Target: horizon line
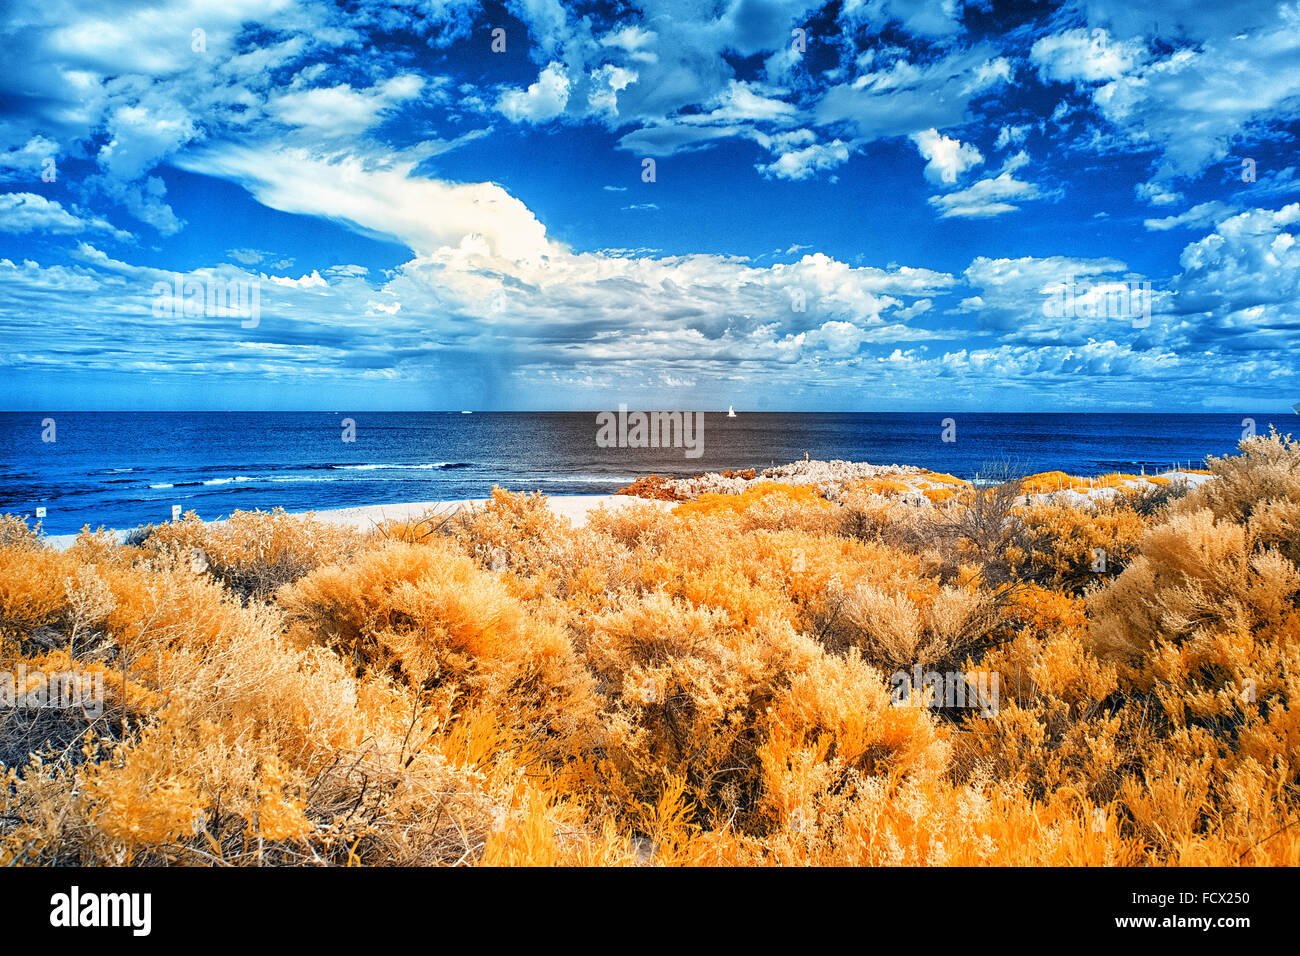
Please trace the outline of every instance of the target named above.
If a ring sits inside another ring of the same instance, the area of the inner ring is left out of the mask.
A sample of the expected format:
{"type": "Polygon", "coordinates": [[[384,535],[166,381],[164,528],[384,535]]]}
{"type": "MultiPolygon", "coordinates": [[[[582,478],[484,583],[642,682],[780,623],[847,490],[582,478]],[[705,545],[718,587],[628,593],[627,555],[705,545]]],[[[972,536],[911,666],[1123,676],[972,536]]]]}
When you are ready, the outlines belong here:
{"type": "MultiPolygon", "coordinates": [[[[619,410],[603,407],[586,408],[530,409],[476,408],[472,409],[363,409],[344,412],[319,408],[267,409],[263,408],[233,409],[189,408],[184,409],[82,408],[0,409],[0,414],[317,414],[333,415],[354,414],[517,414],[526,415],[559,414],[597,414],[619,410]]],[[[1195,411],[1160,409],[1129,410],[1099,409],[1092,410],[1038,411],[994,409],[958,409],[928,410],[886,409],[858,410],[830,409],[761,409],[736,411],[734,416],[751,415],[805,415],[809,414],[860,415],[935,415],[978,414],[1034,415],[1165,415],[1169,416],[1232,415],[1261,410],[1244,406],[1234,410],[1207,410],[1195,411]]],[[[658,413],[694,413],[728,415],[728,410],[711,408],[628,408],[627,412],[658,413]]],[[[1293,405],[1265,412],[1300,414],[1293,405]]]]}

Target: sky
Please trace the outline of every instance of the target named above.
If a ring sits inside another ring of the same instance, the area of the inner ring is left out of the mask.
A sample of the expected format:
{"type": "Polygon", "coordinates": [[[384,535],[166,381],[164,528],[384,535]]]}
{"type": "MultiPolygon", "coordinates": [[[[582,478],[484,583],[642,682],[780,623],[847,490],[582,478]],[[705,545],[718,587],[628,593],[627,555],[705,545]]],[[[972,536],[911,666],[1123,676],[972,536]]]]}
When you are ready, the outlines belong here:
{"type": "Polygon", "coordinates": [[[900,0],[587,3],[360,0],[340,4],[289,0],[2,0],[0,29],[0,409],[698,409],[876,411],[1279,411],[1300,400],[1300,174],[1300,3],[1084,0],[1062,4],[900,0]]]}

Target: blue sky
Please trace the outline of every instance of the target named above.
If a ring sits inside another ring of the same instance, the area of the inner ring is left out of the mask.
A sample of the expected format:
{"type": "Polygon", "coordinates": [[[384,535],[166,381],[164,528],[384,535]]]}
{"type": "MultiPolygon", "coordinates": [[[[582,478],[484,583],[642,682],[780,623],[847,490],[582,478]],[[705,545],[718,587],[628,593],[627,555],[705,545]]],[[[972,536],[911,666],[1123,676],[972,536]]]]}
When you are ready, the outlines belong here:
{"type": "Polygon", "coordinates": [[[864,410],[1279,411],[1300,399],[1300,251],[1294,239],[1300,219],[1300,4],[1082,1],[1059,5],[917,0],[662,2],[603,4],[249,0],[168,2],[17,1],[0,12],[0,356],[0,407],[15,409],[606,409],[619,407],[864,410]],[[257,321],[213,307],[158,309],[176,282],[257,290],[257,321]],[[1150,321],[1109,313],[1096,303],[1149,282],[1150,321]],[[1064,318],[1043,305],[1071,282],[1080,307],[1064,318]]]}

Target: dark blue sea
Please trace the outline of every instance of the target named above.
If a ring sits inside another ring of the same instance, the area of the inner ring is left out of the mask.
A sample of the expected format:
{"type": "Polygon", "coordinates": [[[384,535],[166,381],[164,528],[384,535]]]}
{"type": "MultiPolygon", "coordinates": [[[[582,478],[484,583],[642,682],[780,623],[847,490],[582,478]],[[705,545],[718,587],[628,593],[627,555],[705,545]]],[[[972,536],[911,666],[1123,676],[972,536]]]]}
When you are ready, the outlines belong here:
{"type": "Polygon", "coordinates": [[[363,505],[485,497],[494,485],[558,495],[611,493],[644,473],[684,476],[730,468],[768,467],[804,457],[919,465],[970,479],[1000,461],[1027,473],[1058,469],[1077,474],[1160,469],[1234,451],[1249,417],[1259,432],[1295,430],[1296,418],[1291,412],[1177,415],[1134,414],[955,414],[956,442],[942,442],[943,413],[739,413],[735,418],[705,413],[702,457],[685,458],[684,449],[598,448],[596,413],[269,413],[122,412],[0,413],[0,512],[31,515],[45,506],[44,530],[50,534],[73,533],[84,525],[122,528],[169,519],[173,504],[212,520],[238,509],[318,510],[363,505]],[[343,418],[355,420],[355,442],[343,442],[343,418]]]}

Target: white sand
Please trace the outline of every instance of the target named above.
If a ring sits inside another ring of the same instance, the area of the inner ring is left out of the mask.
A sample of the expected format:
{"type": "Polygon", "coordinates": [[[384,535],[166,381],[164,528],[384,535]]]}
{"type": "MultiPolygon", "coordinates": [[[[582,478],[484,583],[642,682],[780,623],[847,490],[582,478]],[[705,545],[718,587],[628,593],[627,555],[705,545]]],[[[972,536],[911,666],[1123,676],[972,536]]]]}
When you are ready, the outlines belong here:
{"type": "MultiPolygon", "coordinates": [[[[418,502],[356,507],[315,512],[316,519],[326,522],[366,530],[386,520],[406,520],[417,517],[430,510],[446,512],[465,507],[482,507],[488,499],[468,499],[448,502],[418,502]]],[[[552,512],[570,520],[575,527],[585,525],[589,512],[603,505],[612,510],[622,506],[640,503],[655,506],[672,506],[678,502],[648,500],[619,495],[574,495],[570,496],[547,496],[547,505],[552,512]]]]}
{"type": "MultiPolygon", "coordinates": [[[[488,499],[468,499],[455,501],[433,501],[400,503],[314,511],[315,518],[324,522],[364,530],[368,530],[387,520],[405,520],[417,517],[431,510],[447,512],[470,506],[482,507],[488,499]]],[[[669,508],[678,502],[652,500],[620,495],[575,495],[571,496],[547,496],[549,510],[570,520],[574,526],[584,526],[590,511],[602,506],[612,510],[626,505],[641,504],[669,508]]],[[[76,534],[48,535],[44,540],[58,550],[64,550],[75,541],[76,534]]],[[[128,532],[123,529],[109,532],[120,541],[128,532]]]]}

